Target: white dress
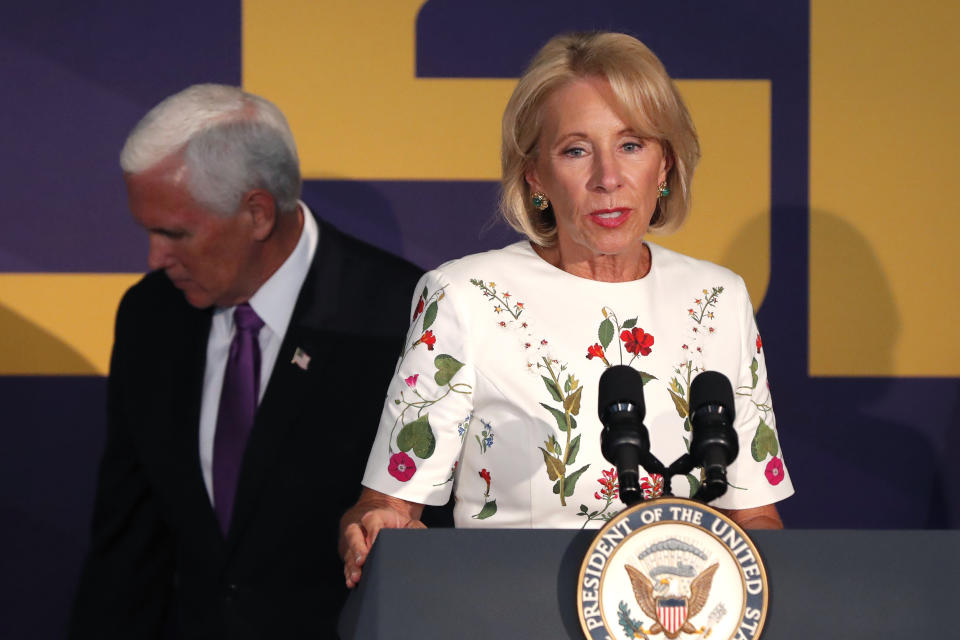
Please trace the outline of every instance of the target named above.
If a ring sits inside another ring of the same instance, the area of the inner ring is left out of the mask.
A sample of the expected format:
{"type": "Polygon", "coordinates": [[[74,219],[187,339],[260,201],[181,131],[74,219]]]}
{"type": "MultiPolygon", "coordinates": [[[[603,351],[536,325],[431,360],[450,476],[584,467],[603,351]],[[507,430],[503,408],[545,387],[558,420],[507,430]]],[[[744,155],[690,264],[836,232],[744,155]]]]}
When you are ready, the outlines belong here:
{"type": "MultiPolygon", "coordinates": [[[[607,366],[626,364],[645,374],[643,390],[652,451],[666,466],[687,451],[690,435],[687,405],[690,380],[701,370],[716,370],[729,377],[735,393],[740,456],[728,469],[728,492],[710,504],[719,508],[740,509],[771,504],[794,493],[778,443],[762,346],[743,279],[723,267],[688,257],[650,243],[651,269],[642,280],[608,283],[579,278],[544,262],[525,240],[502,249],[453,260],[424,275],[413,300],[411,327],[390,388],[362,484],[383,493],[422,504],[445,504],[452,489],[457,498],[454,516],[457,527],[567,528],[598,527],[621,509],[615,467],[601,456],[597,395],[599,378],[607,366]]],[[[672,479],[673,495],[690,496],[699,482],[699,469],[672,479]]],[[[662,478],[641,471],[642,487],[648,498],[662,493],[662,478]]]]}

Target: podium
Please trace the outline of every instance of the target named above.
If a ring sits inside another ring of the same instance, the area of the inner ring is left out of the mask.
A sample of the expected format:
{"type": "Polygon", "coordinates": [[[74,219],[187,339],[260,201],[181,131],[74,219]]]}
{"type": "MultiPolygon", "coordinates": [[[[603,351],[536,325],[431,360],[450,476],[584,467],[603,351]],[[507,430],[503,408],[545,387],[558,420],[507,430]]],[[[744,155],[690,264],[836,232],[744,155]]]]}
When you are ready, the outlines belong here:
{"type": "MultiPolygon", "coordinates": [[[[389,638],[444,638],[498,640],[583,639],[577,614],[575,588],[581,561],[596,531],[552,530],[427,530],[382,530],[369,558],[361,581],[344,606],[338,629],[342,640],[389,638]]],[[[887,531],[815,530],[749,531],[763,557],[767,572],[770,604],[762,636],[763,640],[919,638],[960,638],[960,530],[887,531]]]]}

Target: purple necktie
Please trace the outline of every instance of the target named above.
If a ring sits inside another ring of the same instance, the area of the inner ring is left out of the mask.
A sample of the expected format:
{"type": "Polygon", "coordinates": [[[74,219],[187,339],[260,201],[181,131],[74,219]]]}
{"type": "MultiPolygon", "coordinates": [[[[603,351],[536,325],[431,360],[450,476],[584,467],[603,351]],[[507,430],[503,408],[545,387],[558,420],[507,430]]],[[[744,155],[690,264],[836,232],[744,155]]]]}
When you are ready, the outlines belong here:
{"type": "Polygon", "coordinates": [[[234,312],[235,334],[231,344],[222,388],[214,440],[213,465],[213,488],[215,512],[225,535],[229,528],[240,469],[247,439],[253,424],[258,401],[261,358],[258,335],[264,323],[248,303],[237,305],[234,312]]]}

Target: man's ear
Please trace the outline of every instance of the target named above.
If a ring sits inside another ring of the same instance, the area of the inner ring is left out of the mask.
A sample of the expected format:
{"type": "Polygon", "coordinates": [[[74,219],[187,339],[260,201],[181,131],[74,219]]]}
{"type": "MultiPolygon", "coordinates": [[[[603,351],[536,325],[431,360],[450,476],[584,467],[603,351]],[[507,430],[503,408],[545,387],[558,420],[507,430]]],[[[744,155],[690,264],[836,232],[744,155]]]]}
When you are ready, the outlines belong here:
{"type": "Polygon", "coordinates": [[[275,229],[277,216],[276,202],[273,196],[264,189],[254,189],[246,193],[243,197],[243,207],[247,214],[251,216],[254,239],[258,241],[266,240],[275,229]]]}

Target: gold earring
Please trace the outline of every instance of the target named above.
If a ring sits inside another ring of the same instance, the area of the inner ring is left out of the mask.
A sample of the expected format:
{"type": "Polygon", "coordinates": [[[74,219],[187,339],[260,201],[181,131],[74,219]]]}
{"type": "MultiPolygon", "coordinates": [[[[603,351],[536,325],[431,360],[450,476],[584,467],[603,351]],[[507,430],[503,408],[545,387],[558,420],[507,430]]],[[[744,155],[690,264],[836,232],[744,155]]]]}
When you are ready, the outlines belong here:
{"type": "Polygon", "coordinates": [[[665,180],[658,185],[658,197],[667,197],[670,193],[670,191],[665,180]]]}
{"type": "Polygon", "coordinates": [[[550,203],[547,197],[543,192],[537,191],[532,194],[531,198],[533,206],[540,211],[544,211],[549,207],[550,203]]]}

